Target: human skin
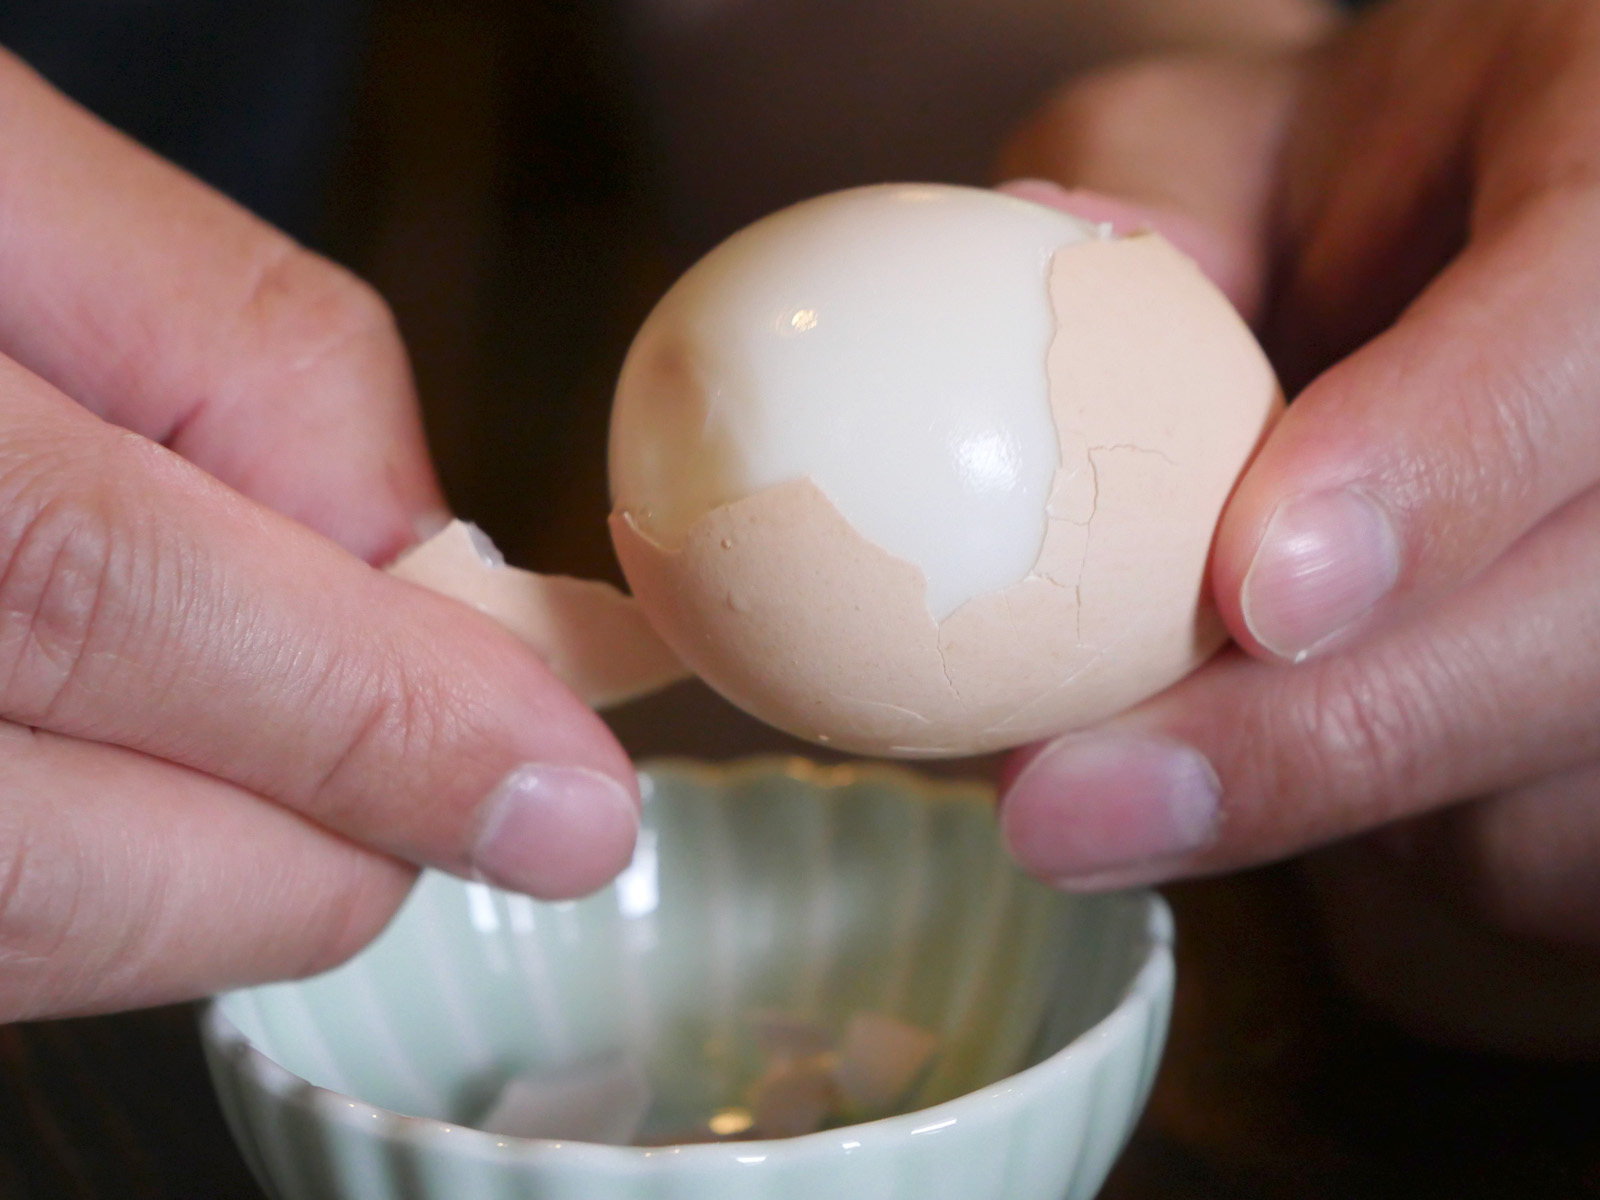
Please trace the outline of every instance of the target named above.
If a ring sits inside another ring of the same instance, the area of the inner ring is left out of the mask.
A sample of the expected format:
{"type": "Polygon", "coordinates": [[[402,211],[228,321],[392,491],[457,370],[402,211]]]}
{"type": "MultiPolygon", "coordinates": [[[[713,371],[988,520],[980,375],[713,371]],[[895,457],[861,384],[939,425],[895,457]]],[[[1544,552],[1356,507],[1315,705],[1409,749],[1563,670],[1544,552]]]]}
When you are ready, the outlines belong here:
{"type": "Polygon", "coordinates": [[[1068,86],[1016,136],[1002,169],[1104,194],[1033,194],[1159,226],[1194,253],[1254,321],[1295,399],[1242,479],[1216,534],[1211,584],[1239,648],[1116,721],[1030,751],[1013,762],[1001,816],[1011,847],[1027,870],[1071,888],[1092,889],[1228,871],[1378,831],[1319,856],[1314,872],[1350,976],[1375,1000],[1431,1032],[1538,1052],[1600,1051],[1600,1022],[1540,1005],[1514,1029],[1516,979],[1548,966],[1567,997],[1593,996],[1600,979],[1600,349],[1600,264],[1591,233],[1600,214],[1600,9],[1587,0],[1391,0],[1305,53],[1160,59],[1126,65],[1068,86]]]}
{"type": "MultiPolygon", "coordinates": [[[[422,439],[408,366],[388,311],[373,291],[93,120],[0,50],[0,531],[0,1021],[122,1008],[316,971],[351,954],[380,930],[423,863],[473,873],[549,898],[579,894],[605,883],[626,861],[637,824],[635,778],[611,736],[524,649],[483,618],[372,571],[444,518],[422,439]]],[[[1320,0],[1210,0],[1201,7],[1085,0],[1084,17],[1107,49],[1248,35],[1253,45],[1306,37],[1327,17],[1320,0]]]]}
{"type": "Polygon", "coordinates": [[[637,786],[627,759],[598,719],[553,679],[534,656],[485,617],[374,570],[444,516],[423,443],[408,366],[387,309],[371,290],[101,124],[0,51],[0,533],[0,1021],[149,1004],[330,967],[376,935],[405,894],[419,863],[474,873],[550,898],[592,891],[626,863],[637,827],[637,786]]]}

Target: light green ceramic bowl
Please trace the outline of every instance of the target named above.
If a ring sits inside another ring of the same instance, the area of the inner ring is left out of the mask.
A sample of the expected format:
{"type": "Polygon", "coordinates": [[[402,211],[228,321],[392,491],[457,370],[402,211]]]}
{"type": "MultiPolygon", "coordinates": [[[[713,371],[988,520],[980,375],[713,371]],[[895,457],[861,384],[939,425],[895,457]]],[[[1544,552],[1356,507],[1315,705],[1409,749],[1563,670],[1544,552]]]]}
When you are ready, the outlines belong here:
{"type": "Polygon", "coordinates": [[[440,875],[427,875],[381,939],[343,967],[308,981],[247,989],[213,999],[203,1014],[204,1039],[223,1109],[245,1155],[267,1190],[281,1200],[1079,1200],[1096,1193],[1143,1105],[1160,1055],[1173,987],[1170,913],[1151,892],[1073,898],[1033,883],[1011,868],[997,839],[987,790],[929,782],[899,769],[761,761],[721,769],[661,763],[644,771],[645,827],[634,863],[613,888],[577,903],[544,904],[440,875]],[[751,1062],[714,1049],[735,1044],[744,1013],[778,1008],[835,1031],[853,1012],[883,1012],[939,1034],[940,1050],[905,1114],[787,1139],[647,1149],[496,1136],[463,1126],[513,1073],[624,1049],[641,1057],[656,1093],[689,1114],[723,1103],[748,1082],[751,1062]]]}

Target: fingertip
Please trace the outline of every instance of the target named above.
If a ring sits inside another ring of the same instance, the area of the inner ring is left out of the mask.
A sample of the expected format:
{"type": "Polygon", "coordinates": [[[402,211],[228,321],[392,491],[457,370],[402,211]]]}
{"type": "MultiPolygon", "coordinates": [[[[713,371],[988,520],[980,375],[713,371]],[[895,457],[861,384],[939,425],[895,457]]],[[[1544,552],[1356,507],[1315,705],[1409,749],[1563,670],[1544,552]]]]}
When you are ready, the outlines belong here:
{"type": "Polygon", "coordinates": [[[489,883],[549,901],[584,896],[612,881],[630,862],[640,825],[638,784],[592,768],[528,763],[516,767],[493,788],[481,806],[481,823],[472,857],[472,869],[489,883]]]}
{"type": "Polygon", "coordinates": [[[1273,429],[1239,483],[1220,521],[1213,550],[1211,583],[1214,600],[1236,642],[1255,657],[1296,664],[1348,643],[1368,628],[1400,584],[1406,569],[1407,549],[1400,520],[1384,497],[1349,469],[1357,454],[1322,422],[1307,436],[1306,410],[1291,413],[1273,429]]]}
{"type": "Polygon", "coordinates": [[[364,513],[355,512],[345,521],[323,522],[318,530],[369,564],[388,569],[407,553],[442,531],[454,520],[453,514],[439,498],[436,490],[428,489],[421,496],[403,495],[387,499],[380,511],[364,513]]]}
{"type": "Polygon", "coordinates": [[[1010,852],[1025,871],[1068,890],[1096,891],[1158,881],[1182,874],[1190,862],[1216,839],[1220,818],[1221,785],[1215,769],[1198,749],[1164,736],[1122,730],[1104,729],[1068,734],[1038,749],[1009,782],[1001,815],[1001,833],[1010,852]]]}
{"type": "Polygon", "coordinates": [[[1261,497],[1264,491],[1256,482],[1253,462],[1246,470],[1222,514],[1214,537],[1208,581],[1211,600],[1235,643],[1246,653],[1258,659],[1275,660],[1275,656],[1255,639],[1244,611],[1243,584],[1259,545],[1272,506],[1270,497],[1263,503],[1261,497]]]}

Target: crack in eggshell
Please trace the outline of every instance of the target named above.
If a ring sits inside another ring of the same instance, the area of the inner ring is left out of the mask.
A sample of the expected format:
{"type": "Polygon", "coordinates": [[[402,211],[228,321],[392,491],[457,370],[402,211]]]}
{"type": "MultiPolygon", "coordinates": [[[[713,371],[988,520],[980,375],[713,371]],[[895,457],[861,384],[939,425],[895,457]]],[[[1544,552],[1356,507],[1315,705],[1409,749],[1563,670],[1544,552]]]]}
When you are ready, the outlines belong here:
{"type": "Polygon", "coordinates": [[[941,637],[936,646],[940,659],[940,666],[948,687],[957,700],[961,699],[960,689],[950,669],[947,649],[942,638],[942,626],[941,629],[941,637]]]}
{"type": "Polygon", "coordinates": [[[904,716],[921,724],[928,724],[927,719],[915,711],[902,706],[883,701],[845,695],[840,695],[834,698],[841,704],[857,704],[868,708],[888,710],[904,716]]]}
{"type": "Polygon", "coordinates": [[[1172,466],[1181,466],[1179,462],[1161,450],[1127,443],[1121,443],[1113,445],[1088,447],[1091,454],[1098,452],[1103,453],[1126,452],[1148,454],[1154,455],[1163,459],[1172,466]]]}
{"type": "Polygon", "coordinates": [[[923,573],[860,535],[810,479],[792,480],[705,512],[675,548],[655,543],[626,510],[610,518],[624,572],[655,626],[690,666],[732,701],[779,727],[855,752],[917,757],[977,753],[1042,737],[1109,716],[1177,680],[1223,645],[1227,632],[1206,597],[1205,572],[1215,523],[1238,475],[1283,403],[1270,367],[1240,319],[1190,262],[1156,235],[1065,246],[1051,262],[1050,297],[1056,324],[1046,367],[1062,453],[1048,503],[1045,538],[1031,572],[1016,584],[973,598],[937,624],[927,611],[923,573]],[[732,613],[720,599],[737,591],[745,610],[732,613]]]}

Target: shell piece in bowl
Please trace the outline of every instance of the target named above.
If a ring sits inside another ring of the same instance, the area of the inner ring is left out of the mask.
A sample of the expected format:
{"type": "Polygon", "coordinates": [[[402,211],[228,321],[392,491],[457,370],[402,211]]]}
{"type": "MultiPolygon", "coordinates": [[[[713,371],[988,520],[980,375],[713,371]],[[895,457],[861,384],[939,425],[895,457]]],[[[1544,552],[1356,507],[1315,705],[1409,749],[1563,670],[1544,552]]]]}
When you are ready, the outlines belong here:
{"type": "Polygon", "coordinates": [[[583,901],[550,905],[436,874],[427,875],[387,932],[347,965],[312,980],[247,989],[215,998],[202,1017],[206,1045],[224,1112],[259,1179],[280,1200],[345,1197],[557,1200],[734,1199],[1080,1200],[1096,1192],[1143,1104],[1159,1057],[1172,993],[1171,923],[1165,905],[1151,893],[1070,897],[1027,880],[1008,863],[994,828],[991,793],[981,787],[931,783],[899,769],[764,761],[720,769],[661,763],[644,771],[645,826],[634,862],[614,886],[583,901]],[[898,1114],[785,1139],[671,1145],[750,1092],[765,1067],[762,1045],[775,1013],[838,1041],[868,1013],[932,1034],[935,1048],[898,1114]],[[510,1082],[622,1055],[643,1067],[654,1101],[636,1147],[515,1138],[470,1129],[510,1082]]]}

